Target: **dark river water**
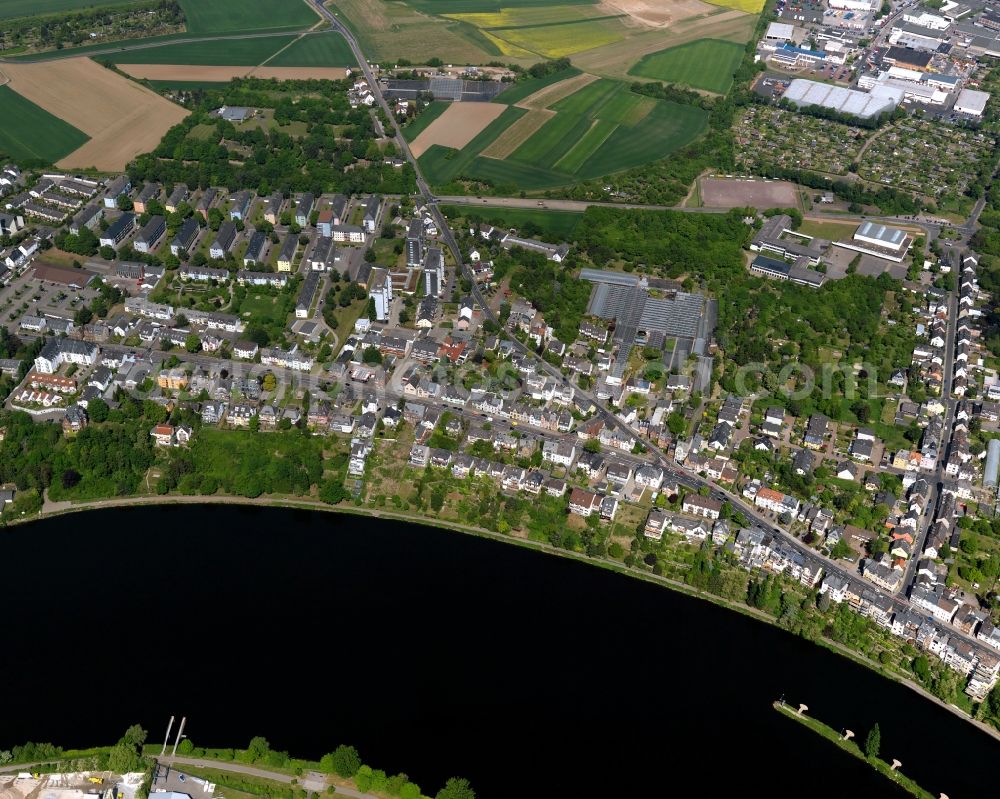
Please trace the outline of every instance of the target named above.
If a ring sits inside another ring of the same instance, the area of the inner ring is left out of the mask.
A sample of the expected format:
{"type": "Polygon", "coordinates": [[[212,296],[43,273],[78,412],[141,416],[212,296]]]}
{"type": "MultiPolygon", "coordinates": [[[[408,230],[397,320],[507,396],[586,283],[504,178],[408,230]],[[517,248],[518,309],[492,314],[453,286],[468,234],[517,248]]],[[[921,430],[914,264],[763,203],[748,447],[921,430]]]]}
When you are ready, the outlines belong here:
{"type": "Polygon", "coordinates": [[[448,776],[466,776],[482,797],[741,796],[894,797],[905,795],[862,763],[775,713],[770,703],[783,694],[833,726],[865,733],[875,720],[881,724],[883,750],[929,790],[956,799],[988,795],[1000,744],[918,695],[844,659],[777,629],[698,600],[592,567],[450,532],[375,519],[274,509],[187,506],[95,512],[52,519],[0,534],[6,633],[0,676],[0,749],[29,739],[79,746],[113,742],[130,723],[141,722],[159,742],[171,714],[188,716],[187,732],[197,746],[244,746],[257,733],[299,756],[317,757],[342,742],[356,745],[365,761],[390,773],[404,771],[432,796],[448,776]]]}

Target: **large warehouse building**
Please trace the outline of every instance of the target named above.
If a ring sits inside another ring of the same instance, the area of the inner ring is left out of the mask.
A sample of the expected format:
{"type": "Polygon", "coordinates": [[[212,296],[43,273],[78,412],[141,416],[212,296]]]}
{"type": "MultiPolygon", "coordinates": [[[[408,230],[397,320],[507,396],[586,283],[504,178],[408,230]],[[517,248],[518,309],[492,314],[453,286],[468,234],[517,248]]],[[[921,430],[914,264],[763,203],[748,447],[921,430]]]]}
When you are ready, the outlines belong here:
{"type": "Polygon", "coordinates": [[[789,85],[782,97],[798,106],[803,107],[815,105],[853,115],[863,119],[871,118],[883,113],[891,113],[903,99],[903,90],[893,87],[877,86],[867,93],[804,79],[795,79],[789,85]]]}
{"type": "Polygon", "coordinates": [[[990,97],[990,93],[986,92],[969,89],[964,89],[959,95],[955,103],[954,108],[956,112],[962,113],[978,117],[982,115],[990,97]]]}

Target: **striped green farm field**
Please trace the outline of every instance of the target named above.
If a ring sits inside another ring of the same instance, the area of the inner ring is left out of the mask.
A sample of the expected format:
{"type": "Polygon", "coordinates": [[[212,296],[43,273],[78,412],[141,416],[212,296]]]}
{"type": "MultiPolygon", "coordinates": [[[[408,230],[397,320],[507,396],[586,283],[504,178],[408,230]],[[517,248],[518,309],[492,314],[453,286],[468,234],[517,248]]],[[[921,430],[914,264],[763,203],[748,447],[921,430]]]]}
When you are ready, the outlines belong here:
{"type": "Polygon", "coordinates": [[[659,100],[656,105],[644,119],[635,126],[620,125],[583,165],[576,174],[578,178],[589,179],[635,167],[658,160],[689,144],[704,132],[707,126],[708,112],[699,108],[659,100]]]}
{"type": "Polygon", "coordinates": [[[618,127],[619,123],[602,119],[593,121],[592,127],[553,165],[559,170],[572,173],[576,173],[592,155],[596,152],[618,127]]]}
{"type": "Polygon", "coordinates": [[[581,139],[591,126],[591,120],[583,115],[558,113],[512,154],[508,159],[535,166],[547,166],[555,164],[575,143],[581,139]]]}
{"type": "Polygon", "coordinates": [[[0,152],[18,161],[36,161],[52,164],[82,146],[90,137],[74,127],[59,119],[6,86],[1,86],[0,91],[0,119],[4,120],[0,127],[0,152]]]}
{"type": "Polygon", "coordinates": [[[469,176],[478,179],[488,181],[495,187],[502,187],[506,190],[534,190],[574,183],[574,177],[542,167],[509,160],[501,160],[477,156],[465,171],[469,176]]]}
{"type": "Polygon", "coordinates": [[[256,66],[293,41],[294,35],[284,35],[256,38],[190,42],[119,52],[106,56],[101,56],[96,60],[130,64],[162,64],[228,66],[256,66]]]}
{"type": "Polygon", "coordinates": [[[622,88],[622,84],[617,81],[602,78],[587,85],[549,107],[553,110],[561,113],[582,114],[587,114],[591,115],[622,88]]]}
{"type": "Polygon", "coordinates": [[[357,63],[347,42],[341,34],[336,32],[305,35],[280,52],[271,60],[267,62],[267,66],[310,67],[342,67],[353,66],[357,63]]]}
{"type": "Polygon", "coordinates": [[[628,125],[638,124],[658,103],[655,99],[628,91],[619,91],[600,108],[599,115],[602,120],[628,125]]]}
{"type": "Polygon", "coordinates": [[[744,54],[744,46],[733,42],[710,39],[701,39],[696,41],[659,51],[645,56],[629,70],[629,74],[717,93],[725,94],[732,85],[734,74],[744,54]]]}
{"type": "Polygon", "coordinates": [[[580,70],[571,67],[541,78],[532,78],[518,82],[512,87],[501,93],[494,101],[511,105],[517,103],[541,89],[580,74],[580,70]]]}

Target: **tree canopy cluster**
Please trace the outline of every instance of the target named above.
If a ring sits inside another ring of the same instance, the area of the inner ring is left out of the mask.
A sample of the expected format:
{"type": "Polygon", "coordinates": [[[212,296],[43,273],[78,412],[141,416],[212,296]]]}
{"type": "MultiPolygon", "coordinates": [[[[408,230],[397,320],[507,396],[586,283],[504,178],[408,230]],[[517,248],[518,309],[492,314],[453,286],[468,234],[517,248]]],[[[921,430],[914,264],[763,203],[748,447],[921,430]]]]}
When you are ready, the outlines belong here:
{"type": "Polygon", "coordinates": [[[192,187],[224,186],[231,191],[248,188],[264,195],[277,191],[287,195],[293,192],[390,193],[411,193],[416,190],[412,166],[394,167],[383,162],[383,154],[375,141],[374,124],[366,108],[351,109],[347,96],[347,81],[278,81],[257,79],[237,79],[222,89],[191,92],[193,111],[184,121],[170,129],[153,152],[140,156],[127,168],[133,182],[154,180],[167,184],[183,182],[192,187]],[[273,109],[278,128],[267,131],[248,125],[239,128],[210,114],[222,105],[273,109]],[[306,133],[295,137],[281,128],[293,122],[304,124],[306,133]],[[191,135],[197,126],[210,126],[212,131],[204,136],[204,127],[191,135]]]}

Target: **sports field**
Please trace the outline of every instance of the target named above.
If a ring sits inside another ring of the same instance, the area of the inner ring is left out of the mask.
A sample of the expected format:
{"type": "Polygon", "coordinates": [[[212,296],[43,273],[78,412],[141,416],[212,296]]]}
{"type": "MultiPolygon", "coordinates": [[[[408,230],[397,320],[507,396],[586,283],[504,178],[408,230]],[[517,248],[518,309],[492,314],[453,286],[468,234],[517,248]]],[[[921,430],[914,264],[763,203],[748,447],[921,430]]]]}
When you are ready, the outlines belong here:
{"type": "Polygon", "coordinates": [[[601,79],[581,84],[575,76],[563,80],[578,87],[568,95],[558,91],[559,83],[546,85],[519,101],[461,150],[438,146],[429,147],[419,161],[432,185],[442,185],[460,177],[487,180],[496,185],[513,186],[528,190],[568,184],[632,168],[664,158],[702,134],[707,123],[707,112],[699,108],[661,101],[632,93],[625,82],[601,79]],[[539,108],[538,96],[551,98],[547,107],[539,108]]]}
{"type": "Polygon", "coordinates": [[[0,153],[19,161],[38,160],[52,164],[84,144],[89,137],[83,132],[64,122],[20,95],[7,86],[1,86],[0,91],[0,119],[6,120],[0,127],[0,153]]]}
{"type": "Polygon", "coordinates": [[[188,33],[199,34],[233,32],[250,32],[281,29],[302,30],[316,24],[320,18],[304,0],[272,0],[252,2],[245,0],[179,0],[187,21],[188,33]]]}
{"type": "Polygon", "coordinates": [[[304,35],[266,62],[267,66],[276,67],[282,66],[295,67],[341,67],[354,66],[356,61],[346,40],[337,32],[304,35]]]}
{"type": "Polygon", "coordinates": [[[734,42],[711,39],[702,39],[645,56],[629,70],[629,74],[725,95],[732,85],[734,73],[744,55],[744,46],[734,42]]]}
{"type": "Polygon", "coordinates": [[[177,64],[247,66],[256,66],[295,40],[292,34],[254,38],[213,41],[200,41],[123,51],[105,56],[98,56],[98,60],[114,63],[141,64],[177,64]]]}

